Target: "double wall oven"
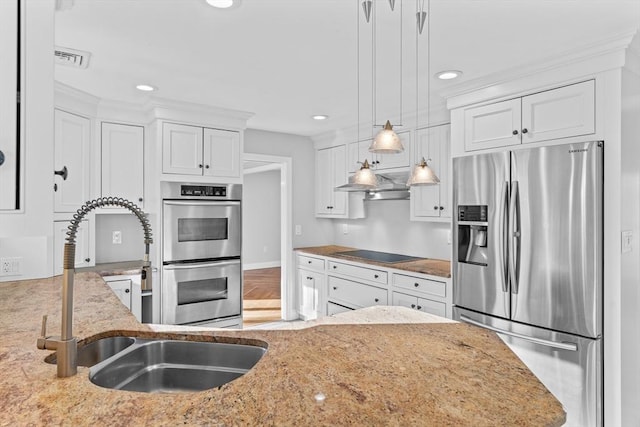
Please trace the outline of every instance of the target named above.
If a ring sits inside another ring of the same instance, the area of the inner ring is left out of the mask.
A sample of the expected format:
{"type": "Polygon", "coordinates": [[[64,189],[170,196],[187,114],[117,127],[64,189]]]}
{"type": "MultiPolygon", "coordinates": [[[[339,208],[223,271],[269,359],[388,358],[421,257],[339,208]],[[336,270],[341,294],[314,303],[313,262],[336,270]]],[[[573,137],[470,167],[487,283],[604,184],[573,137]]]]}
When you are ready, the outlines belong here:
{"type": "Polygon", "coordinates": [[[161,303],[162,324],[179,324],[223,326],[241,326],[242,294],[241,243],[241,206],[242,186],[238,184],[193,184],[162,182],[163,208],[162,212],[163,254],[161,303]]]}

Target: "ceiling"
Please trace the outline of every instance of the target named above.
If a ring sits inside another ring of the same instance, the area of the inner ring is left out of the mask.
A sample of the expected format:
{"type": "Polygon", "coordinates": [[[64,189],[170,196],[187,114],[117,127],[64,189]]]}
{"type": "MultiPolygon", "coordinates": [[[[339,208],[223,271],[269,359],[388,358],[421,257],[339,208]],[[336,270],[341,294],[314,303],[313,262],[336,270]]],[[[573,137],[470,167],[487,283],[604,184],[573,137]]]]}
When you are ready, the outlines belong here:
{"type": "Polygon", "coordinates": [[[377,109],[399,109],[399,93],[405,94],[402,103],[405,112],[417,103],[412,98],[430,85],[431,105],[442,104],[441,92],[500,71],[557,57],[634,30],[640,25],[640,0],[431,0],[431,43],[418,48],[419,66],[415,65],[415,0],[396,0],[396,13],[402,3],[403,29],[402,63],[399,56],[399,22],[391,13],[387,0],[375,0],[378,19],[376,33],[376,67],[371,67],[371,25],[364,22],[359,0],[243,0],[238,7],[228,10],[212,8],[202,0],[65,0],[73,7],[56,12],[55,45],[92,52],[88,69],[77,69],[56,65],[56,80],[102,98],[143,104],[149,95],[135,90],[135,84],[147,83],[157,87],[155,96],[251,112],[250,128],[311,136],[352,124],[360,117],[372,114],[372,94],[375,88],[377,109]],[[432,74],[445,69],[463,70],[464,76],[454,81],[438,81],[432,74]],[[310,118],[315,114],[329,114],[329,120],[315,121],[310,118]],[[376,85],[372,86],[372,70],[376,71],[376,85]],[[417,68],[420,84],[415,89],[417,68]]]}

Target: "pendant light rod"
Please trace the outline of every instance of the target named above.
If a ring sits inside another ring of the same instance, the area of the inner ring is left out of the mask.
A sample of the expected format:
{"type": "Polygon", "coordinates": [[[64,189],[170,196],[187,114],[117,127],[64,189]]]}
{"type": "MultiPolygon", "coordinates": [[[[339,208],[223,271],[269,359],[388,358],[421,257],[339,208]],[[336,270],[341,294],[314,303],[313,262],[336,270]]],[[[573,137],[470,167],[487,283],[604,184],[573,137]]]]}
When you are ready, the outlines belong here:
{"type": "Polygon", "coordinates": [[[366,21],[367,21],[368,24],[370,21],[371,14],[373,2],[372,0],[366,0],[362,2],[362,5],[366,21]]]}
{"type": "Polygon", "coordinates": [[[390,7],[393,12],[394,10],[395,4],[395,0],[389,0],[390,7]]]}

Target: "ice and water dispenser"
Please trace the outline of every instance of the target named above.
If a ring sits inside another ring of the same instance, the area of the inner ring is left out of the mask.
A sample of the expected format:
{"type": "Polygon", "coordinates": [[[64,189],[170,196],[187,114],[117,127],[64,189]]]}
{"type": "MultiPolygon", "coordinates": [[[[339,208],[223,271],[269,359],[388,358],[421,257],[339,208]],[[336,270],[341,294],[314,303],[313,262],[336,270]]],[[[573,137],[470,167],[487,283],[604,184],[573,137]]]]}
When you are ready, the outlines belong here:
{"type": "Polygon", "coordinates": [[[487,238],[488,227],[487,210],[487,205],[458,205],[458,262],[483,266],[487,266],[488,255],[487,238]]]}

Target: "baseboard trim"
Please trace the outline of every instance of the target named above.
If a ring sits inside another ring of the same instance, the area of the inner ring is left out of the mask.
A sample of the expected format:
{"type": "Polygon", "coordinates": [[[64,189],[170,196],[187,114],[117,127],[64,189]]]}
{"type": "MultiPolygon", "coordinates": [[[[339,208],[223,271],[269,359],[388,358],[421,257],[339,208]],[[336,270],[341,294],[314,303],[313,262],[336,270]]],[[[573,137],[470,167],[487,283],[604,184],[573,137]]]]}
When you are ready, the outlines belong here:
{"type": "Polygon", "coordinates": [[[243,270],[250,270],[263,269],[270,268],[281,267],[281,261],[272,261],[268,262],[257,263],[247,264],[243,264],[243,270]]]}

